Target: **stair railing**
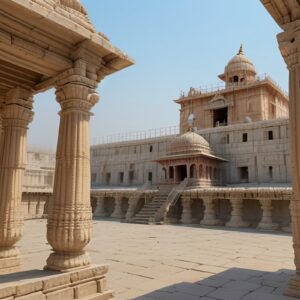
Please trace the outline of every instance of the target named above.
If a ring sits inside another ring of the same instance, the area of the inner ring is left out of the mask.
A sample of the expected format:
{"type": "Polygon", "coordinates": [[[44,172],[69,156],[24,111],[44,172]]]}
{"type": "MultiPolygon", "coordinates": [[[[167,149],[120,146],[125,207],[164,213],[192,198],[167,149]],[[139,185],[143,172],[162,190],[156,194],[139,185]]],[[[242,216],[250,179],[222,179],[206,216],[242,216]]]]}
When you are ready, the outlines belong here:
{"type": "Polygon", "coordinates": [[[155,220],[155,222],[159,222],[163,220],[165,223],[167,215],[171,206],[176,204],[176,203],[180,197],[181,194],[185,189],[188,186],[189,180],[188,178],[185,178],[182,182],[171,190],[164,204],[156,213],[154,218],[155,220]]]}

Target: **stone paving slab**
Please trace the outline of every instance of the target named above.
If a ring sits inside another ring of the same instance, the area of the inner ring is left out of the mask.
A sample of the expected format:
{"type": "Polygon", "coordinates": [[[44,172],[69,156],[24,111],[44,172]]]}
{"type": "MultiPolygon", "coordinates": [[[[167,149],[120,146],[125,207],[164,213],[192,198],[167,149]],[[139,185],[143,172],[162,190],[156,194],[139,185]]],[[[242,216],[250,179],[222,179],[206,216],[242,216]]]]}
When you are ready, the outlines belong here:
{"type": "MultiPolygon", "coordinates": [[[[282,295],[289,278],[294,272],[292,241],[291,235],[282,233],[270,234],[247,229],[235,230],[228,230],[224,228],[205,228],[198,226],[172,226],[140,225],[94,220],[94,237],[88,248],[94,264],[110,264],[108,276],[109,287],[115,291],[115,300],[125,300],[129,299],[142,300],[160,299],[165,300],[192,300],[196,299],[209,300],[290,300],[294,299],[282,295]]],[[[32,220],[25,222],[24,236],[19,245],[23,256],[24,270],[42,269],[51,250],[46,240],[46,220],[32,220]]]]}

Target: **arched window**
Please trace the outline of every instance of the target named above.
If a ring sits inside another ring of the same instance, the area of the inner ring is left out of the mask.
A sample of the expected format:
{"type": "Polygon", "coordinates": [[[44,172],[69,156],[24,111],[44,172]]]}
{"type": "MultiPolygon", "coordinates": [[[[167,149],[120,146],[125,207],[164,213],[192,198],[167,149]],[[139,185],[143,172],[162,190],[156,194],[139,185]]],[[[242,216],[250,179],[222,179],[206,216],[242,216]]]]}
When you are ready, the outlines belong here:
{"type": "Polygon", "coordinates": [[[149,150],[151,152],[153,152],[153,146],[151,144],[149,150]]]}
{"type": "Polygon", "coordinates": [[[190,178],[196,178],[196,165],[194,164],[190,166],[190,178]]]}
{"type": "Polygon", "coordinates": [[[239,82],[239,77],[237,76],[233,76],[233,82],[239,82]]]}

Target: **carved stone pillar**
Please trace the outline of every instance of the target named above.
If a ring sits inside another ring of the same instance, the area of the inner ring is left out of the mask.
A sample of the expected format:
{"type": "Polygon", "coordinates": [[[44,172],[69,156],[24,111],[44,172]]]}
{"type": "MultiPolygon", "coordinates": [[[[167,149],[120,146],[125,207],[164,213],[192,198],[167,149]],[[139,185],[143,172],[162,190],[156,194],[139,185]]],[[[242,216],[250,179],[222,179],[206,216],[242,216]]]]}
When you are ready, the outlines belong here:
{"type": "Polygon", "coordinates": [[[123,196],[121,195],[116,195],[115,198],[115,205],[114,210],[111,216],[112,218],[121,219],[125,216],[124,215],[122,211],[122,204],[123,196]]]}
{"type": "Polygon", "coordinates": [[[226,224],[227,227],[235,227],[233,228],[242,227],[248,227],[249,225],[249,223],[243,220],[243,199],[240,197],[236,197],[234,196],[230,198],[230,201],[232,208],[230,220],[226,224]]]}
{"type": "Polygon", "coordinates": [[[183,224],[191,224],[192,222],[192,207],[191,209],[192,204],[192,200],[190,196],[182,196],[182,200],[181,202],[183,207],[182,216],[180,222],[183,224]]]}
{"type": "Polygon", "coordinates": [[[128,205],[129,203],[128,209],[126,215],[126,221],[131,221],[131,220],[134,216],[135,215],[135,211],[138,199],[139,199],[140,195],[133,195],[130,199],[129,197],[128,205]]]}
{"type": "Polygon", "coordinates": [[[3,126],[2,142],[0,148],[0,272],[3,273],[13,270],[20,265],[19,254],[15,244],[21,238],[23,225],[22,210],[22,191],[24,172],[26,164],[27,144],[27,128],[33,117],[32,106],[32,95],[30,91],[19,88],[15,88],[8,93],[6,99],[5,104],[2,110],[3,126]]]}
{"type": "Polygon", "coordinates": [[[201,222],[199,223],[202,225],[206,225],[210,226],[215,225],[221,225],[222,222],[216,218],[216,214],[214,204],[215,206],[214,199],[214,198],[210,196],[206,196],[204,197],[203,198],[203,203],[205,208],[204,212],[204,216],[201,222]]]}
{"type": "Polygon", "coordinates": [[[94,212],[94,216],[97,217],[103,217],[105,216],[104,201],[104,196],[100,195],[102,196],[97,196],[97,204],[96,208],[94,212]]]}
{"type": "Polygon", "coordinates": [[[293,195],[291,203],[292,232],[293,234],[293,243],[295,258],[294,260],[296,268],[296,275],[292,277],[286,290],[287,295],[296,297],[300,297],[300,120],[299,116],[300,112],[300,62],[300,43],[299,20],[296,22],[288,24],[285,32],[278,35],[278,39],[281,52],[289,69],[289,133],[291,150],[293,191],[293,195]]]}
{"type": "MultiPolygon", "coordinates": [[[[291,221],[290,223],[283,227],[282,230],[285,232],[291,233],[292,232],[291,221]]],[[[291,209],[292,211],[291,204],[291,200],[289,206],[290,217],[292,213],[291,209]]]]}
{"type": "Polygon", "coordinates": [[[272,211],[273,209],[272,204],[272,200],[270,199],[259,199],[263,213],[262,214],[262,218],[260,222],[257,227],[258,229],[269,230],[275,230],[279,227],[278,224],[272,222],[272,211]]]}
{"type": "Polygon", "coordinates": [[[54,251],[47,260],[46,269],[62,271],[68,271],[77,268],[82,268],[90,265],[90,259],[84,248],[90,242],[92,233],[92,214],[90,200],[90,155],[89,130],[90,110],[99,99],[95,91],[97,84],[95,81],[84,76],[85,72],[83,68],[80,68],[68,70],[57,83],[57,89],[56,94],[58,103],[61,105],[59,134],[57,148],[55,178],[53,194],[53,199],[49,202],[47,232],[47,238],[54,251]]]}

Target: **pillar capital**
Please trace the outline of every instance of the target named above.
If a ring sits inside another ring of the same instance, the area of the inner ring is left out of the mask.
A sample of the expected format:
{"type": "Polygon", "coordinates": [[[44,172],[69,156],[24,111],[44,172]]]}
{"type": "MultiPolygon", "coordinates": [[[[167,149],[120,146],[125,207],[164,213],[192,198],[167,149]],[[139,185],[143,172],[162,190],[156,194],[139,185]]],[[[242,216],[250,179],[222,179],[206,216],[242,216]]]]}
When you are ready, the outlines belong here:
{"type": "Polygon", "coordinates": [[[31,90],[18,87],[15,88],[10,90],[6,95],[1,113],[3,121],[3,127],[10,126],[14,126],[28,129],[27,128],[28,124],[32,121],[34,113],[32,112],[33,104],[33,94],[31,90]]]}
{"type": "Polygon", "coordinates": [[[33,90],[29,89],[26,89],[22,87],[16,87],[7,92],[4,100],[5,104],[9,105],[13,104],[17,104],[26,108],[31,109],[33,108],[33,90]]]}
{"type": "Polygon", "coordinates": [[[56,83],[56,96],[57,102],[61,105],[62,109],[62,114],[69,111],[78,110],[82,112],[89,112],[94,105],[99,101],[99,96],[96,91],[97,83],[93,80],[91,80],[84,76],[76,74],[71,75],[66,77],[56,83]]]}
{"type": "Polygon", "coordinates": [[[277,35],[277,39],[279,44],[279,48],[284,59],[289,69],[293,68],[295,66],[300,65],[300,50],[299,46],[300,42],[300,20],[298,20],[291,23],[287,26],[285,27],[285,31],[277,35]]]}

